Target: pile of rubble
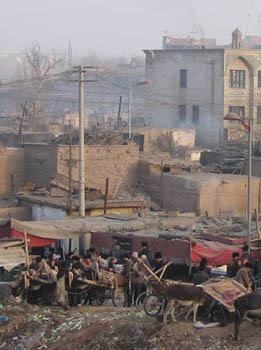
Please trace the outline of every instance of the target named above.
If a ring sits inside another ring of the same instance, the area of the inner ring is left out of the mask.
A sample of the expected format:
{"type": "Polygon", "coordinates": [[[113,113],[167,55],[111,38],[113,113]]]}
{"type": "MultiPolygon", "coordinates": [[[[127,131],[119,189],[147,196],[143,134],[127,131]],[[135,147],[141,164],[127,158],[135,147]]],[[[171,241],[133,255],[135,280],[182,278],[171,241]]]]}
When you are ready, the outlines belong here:
{"type": "Polygon", "coordinates": [[[160,349],[165,350],[169,349],[192,350],[219,350],[223,349],[232,350],[248,349],[253,350],[260,349],[259,344],[260,335],[259,329],[249,323],[244,323],[241,328],[243,342],[239,343],[233,340],[234,325],[231,323],[225,327],[220,327],[201,329],[196,329],[190,320],[165,326],[161,320],[146,316],[144,312],[137,312],[135,308],[118,308],[107,306],[94,307],[90,306],[83,306],[79,308],[71,308],[68,312],[56,307],[52,307],[18,304],[13,300],[0,311],[0,350],[38,350],[42,349],[55,350],[80,350],[84,349],[93,350],[153,350],[160,349]],[[9,320],[1,321],[3,313],[8,316],[9,320]]]}
{"type": "Polygon", "coordinates": [[[247,151],[244,149],[235,148],[231,147],[227,147],[225,148],[221,148],[215,151],[205,151],[201,152],[200,164],[205,167],[205,171],[209,173],[214,173],[235,174],[240,175],[244,174],[246,169],[246,165],[247,151]]]}
{"type": "MultiPolygon", "coordinates": [[[[85,144],[88,145],[121,145],[126,144],[126,141],[124,141],[121,135],[117,133],[105,132],[92,132],[88,130],[89,131],[85,131],[85,144]]],[[[70,143],[70,139],[69,134],[64,134],[57,137],[52,140],[52,143],[65,145],[69,145],[70,143]]],[[[73,132],[72,137],[72,145],[78,145],[79,143],[79,132],[73,132]]]]}

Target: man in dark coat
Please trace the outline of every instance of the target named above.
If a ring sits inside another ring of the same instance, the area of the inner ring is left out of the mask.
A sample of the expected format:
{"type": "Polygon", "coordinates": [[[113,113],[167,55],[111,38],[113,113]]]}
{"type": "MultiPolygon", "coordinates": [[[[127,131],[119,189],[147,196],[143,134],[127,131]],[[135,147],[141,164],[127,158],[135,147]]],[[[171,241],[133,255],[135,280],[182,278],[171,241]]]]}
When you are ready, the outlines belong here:
{"type": "Polygon", "coordinates": [[[144,240],[141,244],[141,249],[138,254],[139,257],[143,256],[141,255],[146,255],[148,260],[151,265],[152,261],[152,255],[150,249],[148,247],[148,243],[145,241],[144,240]]]}

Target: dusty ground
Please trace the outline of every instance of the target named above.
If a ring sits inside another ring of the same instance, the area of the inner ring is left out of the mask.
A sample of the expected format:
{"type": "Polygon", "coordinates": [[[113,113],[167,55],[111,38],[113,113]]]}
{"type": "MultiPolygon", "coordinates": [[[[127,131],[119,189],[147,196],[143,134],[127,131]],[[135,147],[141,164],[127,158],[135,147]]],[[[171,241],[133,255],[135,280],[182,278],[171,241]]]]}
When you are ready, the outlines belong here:
{"type": "Polygon", "coordinates": [[[87,349],[94,350],[137,350],[142,349],[155,350],[159,349],[192,350],[201,350],[205,349],[212,350],[261,350],[261,329],[246,322],[241,326],[241,338],[245,340],[240,343],[233,341],[233,323],[224,328],[219,327],[199,330],[194,328],[191,322],[187,322],[165,326],[158,320],[147,316],[142,312],[138,312],[133,308],[118,308],[106,306],[99,307],[87,306],[79,308],[71,308],[68,312],[58,307],[40,307],[32,305],[17,304],[13,299],[0,311],[0,315],[5,315],[9,317],[8,321],[0,321],[0,349],[9,350],[29,350],[33,349],[68,350],[83,350],[87,349]]]}

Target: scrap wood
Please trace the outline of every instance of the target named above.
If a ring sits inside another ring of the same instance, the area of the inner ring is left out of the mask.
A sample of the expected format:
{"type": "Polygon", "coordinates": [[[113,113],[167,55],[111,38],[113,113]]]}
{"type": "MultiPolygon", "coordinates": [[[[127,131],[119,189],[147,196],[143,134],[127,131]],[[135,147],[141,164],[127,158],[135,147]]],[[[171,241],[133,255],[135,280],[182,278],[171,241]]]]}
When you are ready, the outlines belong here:
{"type": "Polygon", "coordinates": [[[259,227],[258,216],[256,208],[255,210],[255,215],[256,227],[257,233],[259,238],[261,239],[261,233],[259,227]]]}
{"type": "Polygon", "coordinates": [[[109,288],[110,288],[110,285],[109,284],[98,281],[91,280],[87,279],[84,279],[81,281],[87,284],[93,285],[98,287],[109,288]]]}

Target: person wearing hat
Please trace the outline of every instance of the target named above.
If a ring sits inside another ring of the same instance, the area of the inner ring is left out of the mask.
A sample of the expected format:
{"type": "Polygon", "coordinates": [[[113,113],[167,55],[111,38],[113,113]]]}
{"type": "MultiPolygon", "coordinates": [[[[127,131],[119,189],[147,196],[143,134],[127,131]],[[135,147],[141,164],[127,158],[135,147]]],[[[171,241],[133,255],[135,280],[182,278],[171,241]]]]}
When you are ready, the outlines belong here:
{"type": "Polygon", "coordinates": [[[231,278],[236,277],[237,272],[238,272],[241,267],[241,263],[240,256],[238,252],[233,252],[232,254],[232,258],[231,262],[227,265],[227,276],[231,278]]]}
{"type": "Polygon", "coordinates": [[[151,265],[152,259],[151,252],[148,246],[148,243],[146,241],[142,241],[141,244],[141,249],[138,254],[138,255],[140,259],[142,255],[146,255],[149,262],[151,265]]]}
{"type": "MultiPolygon", "coordinates": [[[[154,257],[153,272],[156,272],[162,268],[165,264],[163,259],[162,254],[161,252],[155,252],[154,257]]],[[[162,270],[158,273],[155,274],[159,277],[161,274],[162,270]]]]}
{"type": "Polygon", "coordinates": [[[248,291],[252,291],[255,288],[253,279],[252,275],[252,271],[254,267],[254,266],[252,263],[248,262],[246,262],[244,266],[238,271],[236,277],[236,281],[244,286],[248,291]]]}

